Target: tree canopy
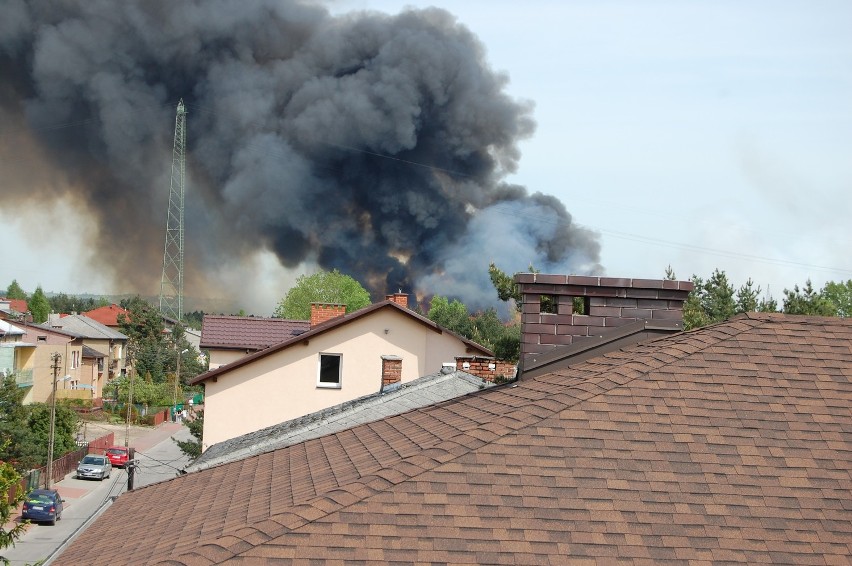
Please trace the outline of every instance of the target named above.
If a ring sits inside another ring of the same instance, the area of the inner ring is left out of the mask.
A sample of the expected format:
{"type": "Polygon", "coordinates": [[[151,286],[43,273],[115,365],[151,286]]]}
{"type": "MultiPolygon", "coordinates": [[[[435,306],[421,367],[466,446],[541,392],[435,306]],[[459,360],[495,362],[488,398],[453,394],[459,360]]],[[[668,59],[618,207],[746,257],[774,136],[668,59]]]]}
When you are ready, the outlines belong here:
{"type": "Polygon", "coordinates": [[[33,321],[37,323],[43,323],[47,321],[50,311],[50,304],[47,298],[43,292],[41,286],[38,286],[33,294],[28,301],[28,308],[33,317],[33,321]]]}
{"type": "MultiPolygon", "coordinates": [[[[176,371],[177,363],[177,356],[181,355],[181,383],[202,372],[204,368],[199,361],[198,351],[186,340],[184,327],[179,323],[170,328],[170,332],[166,332],[163,316],[156,308],[138,296],[121,302],[121,306],[129,311],[127,315],[119,314],[118,319],[121,332],[128,336],[128,359],[132,363],[137,375],[142,378],[150,378],[151,384],[165,384],[176,371]]],[[[134,391],[134,399],[142,403],[139,391],[134,391]]],[[[157,398],[157,394],[152,392],[153,398],[157,398]]]]}
{"type": "MultiPolygon", "coordinates": [[[[0,447],[0,460],[8,463],[20,472],[45,465],[47,457],[50,415],[51,409],[50,405],[44,403],[22,404],[24,390],[17,386],[14,375],[4,377],[0,386],[0,447]]],[[[57,403],[54,433],[54,454],[59,456],[77,448],[75,442],[78,420],[76,413],[63,403],[57,403]]]]}
{"type": "Polygon", "coordinates": [[[330,271],[321,271],[312,275],[303,275],[299,277],[294,285],[280,302],[272,316],[283,318],[299,320],[310,320],[311,303],[333,303],[346,305],[346,312],[352,312],[371,304],[370,295],[360,283],[350,276],[336,270],[330,271]]]}
{"type": "Polygon", "coordinates": [[[14,278],[9,285],[6,290],[5,297],[11,299],[27,300],[27,295],[14,278]]]}

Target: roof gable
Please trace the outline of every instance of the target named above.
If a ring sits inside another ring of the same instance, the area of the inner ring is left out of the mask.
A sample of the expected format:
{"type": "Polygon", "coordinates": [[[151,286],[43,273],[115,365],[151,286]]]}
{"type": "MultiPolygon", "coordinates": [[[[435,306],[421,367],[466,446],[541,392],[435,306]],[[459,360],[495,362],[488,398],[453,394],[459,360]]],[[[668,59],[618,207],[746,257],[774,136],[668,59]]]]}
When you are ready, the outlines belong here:
{"type": "Polygon", "coordinates": [[[261,564],[284,559],[469,563],[498,562],[534,563],[582,557],[594,560],[825,563],[848,560],[852,535],[852,511],[844,502],[852,501],[852,381],[852,321],[806,317],[750,316],[616,351],[556,372],[487,390],[124,494],[59,557],[58,563],[109,563],[106,547],[121,538],[127,559],[140,563],[219,563],[230,560],[261,564]],[[129,518],[157,528],[127,540],[129,518]]]}

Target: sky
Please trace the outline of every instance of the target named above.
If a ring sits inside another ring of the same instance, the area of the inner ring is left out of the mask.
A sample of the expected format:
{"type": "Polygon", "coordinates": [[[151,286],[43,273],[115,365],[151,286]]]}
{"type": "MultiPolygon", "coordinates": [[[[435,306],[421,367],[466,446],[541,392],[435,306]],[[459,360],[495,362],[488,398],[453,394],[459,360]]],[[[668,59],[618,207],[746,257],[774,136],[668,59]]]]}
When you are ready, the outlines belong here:
{"type": "MultiPolygon", "coordinates": [[[[334,14],[366,9],[394,14],[408,7],[436,6],[450,11],[483,42],[491,68],[507,75],[509,95],[534,104],[535,134],[519,144],[523,155],[510,181],[560,198],[577,223],[600,234],[602,275],[660,279],[669,265],[681,280],[696,274],[706,279],[716,267],[725,271],[736,288],[749,278],[780,301],[784,290],[811,280],[817,289],[826,282],[852,279],[852,125],[852,3],[845,1],[647,1],[621,0],[413,2],[346,0],[327,4],[334,14]]],[[[134,290],[110,288],[110,281],[83,255],[90,232],[61,200],[45,204],[38,229],[22,224],[13,204],[0,203],[0,222],[5,228],[0,286],[14,279],[29,293],[39,284],[46,292],[87,293],[122,293],[134,290]]],[[[270,256],[257,259],[257,278],[289,278],[270,256]]],[[[275,305],[268,297],[255,308],[268,315],[275,305]]]]}

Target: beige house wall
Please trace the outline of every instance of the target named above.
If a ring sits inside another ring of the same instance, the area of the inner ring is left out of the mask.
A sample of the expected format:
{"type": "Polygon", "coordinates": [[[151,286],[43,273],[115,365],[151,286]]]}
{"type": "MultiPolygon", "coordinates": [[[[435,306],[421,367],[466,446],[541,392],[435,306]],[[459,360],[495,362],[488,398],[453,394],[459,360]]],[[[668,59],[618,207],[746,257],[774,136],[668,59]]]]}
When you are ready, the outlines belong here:
{"type": "Polygon", "coordinates": [[[248,355],[244,350],[220,350],[210,349],[208,351],[210,359],[209,360],[209,369],[216,369],[222,366],[242,358],[248,355]]]}
{"type": "Polygon", "coordinates": [[[53,343],[37,344],[33,358],[33,387],[29,389],[24,398],[24,404],[49,402],[52,391],[52,381],[54,374],[51,356],[55,353],[59,353],[61,357],[60,365],[56,373],[57,379],[57,391],[74,389],[74,384],[80,382],[82,374],[82,344],[79,340],[74,343],[69,341],[63,344],[53,343]],[[76,367],[71,366],[76,351],[76,359],[80,361],[76,367]],[[71,376],[66,380],[62,379],[66,376],[71,376]]]}
{"type": "Polygon", "coordinates": [[[369,394],[377,393],[381,386],[382,354],[402,357],[402,383],[440,370],[443,363],[454,363],[455,357],[467,354],[466,343],[447,333],[439,333],[395,309],[383,309],[322,334],[311,337],[307,343],[299,343],[240,367],[205,383],[205,413],[203,439],[203,449],[214,444],[369,394]],[[341,386],[337,388],[318,387],[319,353],[341,354],[341,386]]]}

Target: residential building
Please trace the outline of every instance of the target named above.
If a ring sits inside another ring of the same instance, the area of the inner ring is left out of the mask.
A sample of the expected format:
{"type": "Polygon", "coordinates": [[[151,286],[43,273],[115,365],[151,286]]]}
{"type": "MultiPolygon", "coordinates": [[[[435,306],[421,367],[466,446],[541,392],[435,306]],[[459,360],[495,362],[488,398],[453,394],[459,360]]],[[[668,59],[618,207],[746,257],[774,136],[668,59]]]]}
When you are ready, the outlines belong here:
{"type": "Polygon", "coordinates": [[[85,382],[83,369],[83,339],[74,334],[29,323],[17,322],[13,325],[23,333],[15,333],[15,340],[0,342],[0,357],[8,361],[11,357],[13,370],[20,387],[28,388],[22,403],[47,402],[51,397],[54,377],[56,381],[57,398],[84,398],[91,397],[91,392],[80,386],[93,385],[85,382]],[[54,354],[58,354],[58,363],[54,362],[54,354]],[[9,348],[13,351],[10,357],[9,348]]]}
{"type": "MultiPolygon", "coordinates": [[[[91,386],[93,399],[102,397],[104,388],[113,380],[126,374],[129,368],[127,357],[127,347],[128,337],[124,334],[95,320],[84,315],[61,315],[51,314],[47,323],[42,326],[71,333],[81,338],[84,345],[101,355],[100,369],[93,376],[93,381],[86,386],[91,386]]],[[[97,360],[93,354],[90,359],[97,360]]]]}
{"type": "Polygon", "coordinates": [[[123,494],[57,557],[53,565],[108,565],[114,563],[117,540],[123,563],[156,565],[336,563],[554,564],[849,564],[852,553],[852,319],[749,314],[697,330],[658,337],[533,376],[522,373],[519,380],[178,477],[123,494]]]}
{"type": "Polygon", "coordinates": [[[275,318],[217,315],[205,315],[202,322],[200,349],[207,351],[209,355],[209,369],[215,369],[247,355],[269,347],[299,335],[310,329],[310,321],[275,318]]]}
{"type": "Polygon", "coordinates": [[[104,306],[81,313],[85,316],[115,330],[120,330],[120,325],[117,318],[120,316],[129,316],[129,311],[115,304],[104,306]]]}
{"type": "Polygon", "coordinates": [[[27,301],[23,299],[18,299],[0,298],[0,319],[13,321],[18,320],[26,322],[32,322],[32,317],[29,310],[27,301]]]}
{"type": "Polygon", "coordinates": [[[404,306],[400,298],[391,298],[345,315],[345,305],[313,304],[311,328],[299,335],[250,354],[198,376],[191,383],[205,385],[205,412],[202,448],[379,391],[386,384],[396,381],[404,383],[439,370],[446,364],[454,365],[456,356],[472,354],[494,356],[491,351],[440,326],[404,306]]]}

